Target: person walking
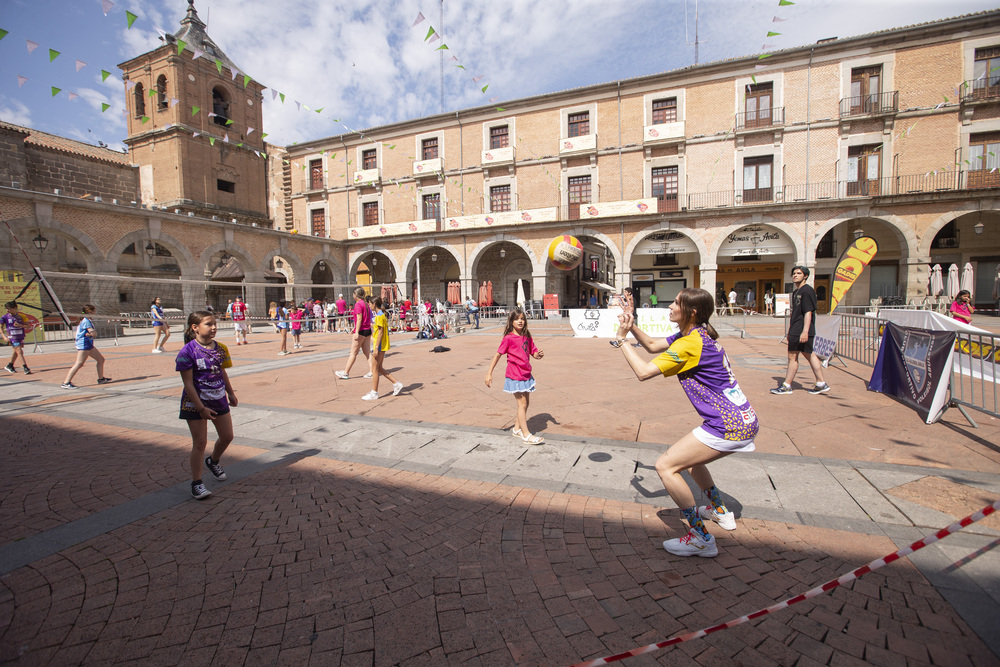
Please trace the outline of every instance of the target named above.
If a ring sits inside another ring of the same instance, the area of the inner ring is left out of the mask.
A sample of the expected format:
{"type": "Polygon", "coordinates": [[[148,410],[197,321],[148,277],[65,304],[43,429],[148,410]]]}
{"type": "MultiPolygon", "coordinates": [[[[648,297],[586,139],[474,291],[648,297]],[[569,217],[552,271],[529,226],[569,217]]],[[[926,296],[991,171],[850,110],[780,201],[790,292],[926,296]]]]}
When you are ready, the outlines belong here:
{"type": "Polygon", "coordinates": [[[509,313],[500,345],[491,362],[485,377],[486,386],[491,387],[493,370],[502,356],[507,355],[507,364],[503,392],[515,395],[517,410],[512,435],[519,437],[527,444],[539,445],[544,443],[544,438],[531,434],[527,424],[527,412],[530,402],[529,394],[535,391],[535,381],[532,375],[530,358],[541,359],[545,354],[536,347],[528,328],[527,317],[523,308],[516,306],[509,313]]]}
{"type": "Polygon", "coordinates": [[[773,291],[769,290],[766,291],[764,296],[765,310],[765,314],[769,316],[773,315],[773,310],[774,298],[773,291]]]}
{"type": "Polygon", "coordinates": [[[280,338],[279,356],[284,356],[289,354],[287,347],[287,339],[289,328],[289,312],[286,306],[286,301],[282,300],[277,304],[276,311],[276,325],[280,338]]]}
{"type": "Polygon", "coordinates": [[[777,387],[770,390],[772,394],[783,395],[792,394],[791,383],[797,372],[799,364],[798,359],[800,352],[809,365],[815,377],[815,386],[807,392],[811,394],[824,394],[830,392],[830,386],[825,382],[821,360],[813,352],[813,342],[815,337],[817,301],[815,289],[805,282],[811,273],[807,267],[794,266],[791,273],[792,281],[795,287],[790,299],[790,317],[787,338],[788,364],[784,381],[777,387]]]}
{"type": "Polygon", "coordinates": [[[93,358],[96,362],[98,378],[96,383],[101,384],[110,383],[112,379],[104,376],[105,358],[94,345],[94,341],[96,330],[90,316],[96,312],[96,306],[92,304],[85,304],[82,309],[83,317],[76,328],[75,341],[77,352],[76,360],[69,370],[61,387],[65,389],[73,389],[78,388],[71,383],[73,378],[88,358],[93,358]]]}
{"type": "Polygon", "coordinates": [[[0,332],[2,332],[4,343],[12,345],[12,355],[10,361],[5,368],[9,373],[15,373],[15,365],[20,357],[24,375],[33,374],[27,364],[24,352],[24,341],[28,323],[27,317],[18,310],[19,306],[15,300],[5,303],[7,313],[0,318],[0,332]]]}
{"type": "Polygon", "coordinates": [[[192,476],[191,491],[193,497],[200,500],[212,495],[201,479],[201,467],[203,463],[217,480],[224,481],[228,478],[221,464],[221,458],[234,437],[231,409],[239,404],[225,368],[233,367],[228,347],[216,340],[217,324],[214,315],[207,311],[197,311],[189,315],[184,336],[186,343],[175,358],[175,368],[181,375],[183,385],[179,418],[187,421],[192,438],[192,448],[189,459],[192,476]],[[217,436],[211,455],[205,457],[209,420],[214,424],[217,436]]]}
{"type": "Polygon", "coordinates": [[[231,308],[231,315],[234,325],[234,330],[237,341],[237,346],[247,344],[248,314],[248,308],[240,296],[237,296],[231,308]]]}
{"type": "Polygon", "coordinates": [[[362,397],[363,400],[376,400],[379,396],[378,391],[379,377],[383,376],[393,383],[393,396],[398,395],[403,388],[403,384],[399,382],[389,373],[384,368],[384,360],[385,354],[390,348],[388,323],[386,315],[382,308],[383,303],[380,297],[375,297],[372,301],[372,306],[374,310],[372,322],[372,343],[371,364],[372,390],[362,397]]]}
{"type": "Polygon", "coordinates": [[[735,287],[732,287],[728,295],[729,314],[734,316],[737,305],[737,300],[738,296],[735,287]]]}
{"type": "Polygon", "coordinates": [[[972,314],[976,311],[971,302],[971,294],[967,289],[959,291],[949,309],[949,314],[952,318],[957,320],[966,324],[971,324],[972,318],[972,314]]]}
{"type": "MultiPolygon", "coordinates": [[[[353,319],[352,344],[350,353],[344,371],[335,371],[335,376],[340,379],[347,380],[351,369],[356,359],[359,350],[363,352],[366,359],[370,362],[370,349],[372,330],[372,313],[366,302],[365,288],[359,286],[355,288],[353,295],[355,299],[355,304],[352,314],[353,319]]],[[[370,372],[363,377],[371,379],[372,373],[370,372]]]]}
{"type": "Polygon", "coordinates": [[[150,313],[154,334],[154,343],[152,353],[164,353],[163,346],[170,337],[169,325],[165,320],[164,312],[161,306],[161,298],[156,296],[151,303],[150,313]],[[159,340],[162,334],[162,341],[159,340]]]}
{"type": "Polygon", "coordinates": [[[467,296],[465,303],[467,310],[466,314],[467,324],[471,324],[470,314],[475,320],[475,329],[480,329],[480,321],[479,308],[478,306],[471,296],[467,296]]]}
{"type": "Polygon", "coordinates": [[[732,366],[718,339],[718,334],[709,322],[714,310],[714,300],[709,292],[695,288],[683,288],[669,307],[669,319],[681,329],[664,340],[655,340],[638,327],[629,309],[620,315],[616,342],[630,368],[641,382],[659,376],[677,375],[683,390],[703,421],[701,425],[669,447],[655,462],[656,471],[671,498],[680,509],[689,527],[689,532],[682,537],[663,541],[664,549],[675,556],[715,557],[718,553],[717,542],[705,527],[704,520],[716,521],[724,530],[736,530],[735,516],[726,506],[706,465],[732,453],[754,451],[759,425],[756,414],[732,373],[732,366]],[[688,470],[709,504],[699,507],[682,473],[688,470]],[[632,346],[624,343],[631,333],[647,352],[660,355],[649,361],[642,359],[632,346]]]}
{"type": "Polygon", "coordinates": [[[753,287],[749,288],[745,298],[746,307],[750,314],[756,314],[756,304],[757,306],[756,295],[753,287]]]}

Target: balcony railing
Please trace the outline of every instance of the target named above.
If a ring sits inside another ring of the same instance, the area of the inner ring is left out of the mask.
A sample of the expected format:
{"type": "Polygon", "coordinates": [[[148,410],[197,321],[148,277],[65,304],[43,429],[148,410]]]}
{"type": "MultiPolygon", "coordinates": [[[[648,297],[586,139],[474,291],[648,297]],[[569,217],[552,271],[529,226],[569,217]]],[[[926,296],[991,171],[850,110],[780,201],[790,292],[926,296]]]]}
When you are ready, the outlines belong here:
{"type": "Polygon", "coordinates": [[[855,116],[880,116],[897,113],[899,108],[898,101],[898,91],[887,91],[889,92],[878,93],[847,98],[843,98],[840,103],[840,118],[855,116]]]}
{"type": "Polygon", "coordinates": [[[739,131],[745,130],[764,129],[772,127],[779,127],[784,125],[784,107],[775,107],[743,112],[736,115],[736,129],[739,131]]]}
{"type": "Polygon", "coordinates": [[[1000,100],[1000,79],[994,76],[975,80],[965,81],[962,87],[962,102],[971,102],[995,100],[1000,100]]]}

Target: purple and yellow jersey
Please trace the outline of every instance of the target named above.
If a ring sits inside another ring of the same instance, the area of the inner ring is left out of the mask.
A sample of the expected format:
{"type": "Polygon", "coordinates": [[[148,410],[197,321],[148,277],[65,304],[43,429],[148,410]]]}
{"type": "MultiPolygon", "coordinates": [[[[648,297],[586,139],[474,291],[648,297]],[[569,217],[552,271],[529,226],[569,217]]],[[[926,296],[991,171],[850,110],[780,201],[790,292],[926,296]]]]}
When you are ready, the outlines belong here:
{"type": "Polygon", "coordinates": [[[745,441],[755,437],[759,427],[756,415],[748,400],[741,390],[732,372],[729,360],[721,345],[710,337],[704,328],[696,328],[685,336],[681,332],[668,337],[669,348],[652,361],[665,376],[677,375],[684,390],[695,409],[704,420],[703,429],[722,439],[733,441],[745,441]]]}

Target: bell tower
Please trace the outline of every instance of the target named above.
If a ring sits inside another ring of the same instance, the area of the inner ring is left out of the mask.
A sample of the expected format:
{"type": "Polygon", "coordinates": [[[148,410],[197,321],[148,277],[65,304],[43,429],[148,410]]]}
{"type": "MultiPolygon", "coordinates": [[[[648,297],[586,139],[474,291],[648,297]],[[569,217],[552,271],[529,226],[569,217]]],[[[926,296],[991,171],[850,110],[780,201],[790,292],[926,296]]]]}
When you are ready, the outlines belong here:
{"type": "Polygon", "coordinates": [[[223,220],[268,227],[266,165],[262,126],[262,86],[238,69],[208,35],[192,1],[188,0],[188,8],[178,33],[164,35],[162,46],[121,64],[126,85],[128,146],[134,163],[139,166],[140,187],[143,204],[191,212],[200,217],[217,217],[223,220]]]}

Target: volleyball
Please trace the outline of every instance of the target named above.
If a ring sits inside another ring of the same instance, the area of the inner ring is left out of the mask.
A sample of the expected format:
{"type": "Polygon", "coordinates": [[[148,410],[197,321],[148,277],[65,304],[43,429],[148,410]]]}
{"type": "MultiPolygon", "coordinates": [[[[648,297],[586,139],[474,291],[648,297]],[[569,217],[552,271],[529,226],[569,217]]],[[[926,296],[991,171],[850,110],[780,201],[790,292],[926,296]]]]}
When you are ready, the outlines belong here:
{"type": "Polygon", "coordinates": [[[584,251],[582,244],[575,237],[568,235],[561,235],[554,238],[550,243],[548,249],[548,257],[553,266],[558,269],[564,271],[568,271],[577,267],[583,259],[584,251]]]}

